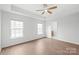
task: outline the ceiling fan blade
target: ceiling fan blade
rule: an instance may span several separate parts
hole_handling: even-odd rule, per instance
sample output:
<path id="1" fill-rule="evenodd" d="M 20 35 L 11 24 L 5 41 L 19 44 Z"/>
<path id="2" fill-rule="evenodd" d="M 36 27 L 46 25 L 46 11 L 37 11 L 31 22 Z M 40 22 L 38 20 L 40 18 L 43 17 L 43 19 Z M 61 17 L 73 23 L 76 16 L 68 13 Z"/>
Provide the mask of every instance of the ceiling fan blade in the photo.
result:
<path id="1" fill-rule="evenodd" d="M 49 10 L 57 8 L 57 6 L 54 6 L 49 8 L 47 9 Z"/>
<path id="2" fill-rule="evenodd" d="M 50 14 L 52 14 L 52 12 L 48 10 L 47 12 Z"/>
<path id="3" fill-rule="evenodd" d="M 44 8 L 45 7 L 49 6 L 47 4 L 43 4 Z"/>
<path id="4" fill-rule="evenodd" d="M 35 10 L 38 11 L 44 11 L 42 10 Z"/>
<path id="5" fill-rule="evenodd" d="M 44 10 L 41 14 L 43 15 L 45 12 Z"/>

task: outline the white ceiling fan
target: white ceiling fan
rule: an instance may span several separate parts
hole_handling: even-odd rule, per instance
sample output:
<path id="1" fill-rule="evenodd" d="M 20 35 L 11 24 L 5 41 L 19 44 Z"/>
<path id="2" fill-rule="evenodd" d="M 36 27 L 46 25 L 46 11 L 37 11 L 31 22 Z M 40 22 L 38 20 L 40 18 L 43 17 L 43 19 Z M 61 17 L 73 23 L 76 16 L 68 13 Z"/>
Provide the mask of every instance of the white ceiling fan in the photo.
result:
<path id="1" fill-rule="evenodd" d="M 43 4 L 43 9 L 37 10 L 35 11 L 41 11 L 42 13 L 41 12 L 42 15 L 46 13 L 46 12 L 50 14 L 52 14 L 52 10 L 57 8 L 57 5 L 51 4 Z"/>

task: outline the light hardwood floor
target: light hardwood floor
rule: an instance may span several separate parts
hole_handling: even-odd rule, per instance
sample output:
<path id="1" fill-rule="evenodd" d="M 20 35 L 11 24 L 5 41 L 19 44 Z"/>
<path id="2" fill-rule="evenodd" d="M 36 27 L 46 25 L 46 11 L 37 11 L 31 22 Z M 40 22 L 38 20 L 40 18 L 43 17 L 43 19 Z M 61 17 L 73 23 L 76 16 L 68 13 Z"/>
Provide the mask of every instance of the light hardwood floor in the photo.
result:
<path id="1" fill-rule="evenodd" d="M 21 44 L 9 47 L 5 48 L 2 49 L 2 53 L 0 54 L 5 55 L 78 55 L 79 53 L 79 45 L 77 45 L 65 42 L 53 39 L 44 38 L 42 39 L 36 40 L 29 42 L 28 42 Z"/>

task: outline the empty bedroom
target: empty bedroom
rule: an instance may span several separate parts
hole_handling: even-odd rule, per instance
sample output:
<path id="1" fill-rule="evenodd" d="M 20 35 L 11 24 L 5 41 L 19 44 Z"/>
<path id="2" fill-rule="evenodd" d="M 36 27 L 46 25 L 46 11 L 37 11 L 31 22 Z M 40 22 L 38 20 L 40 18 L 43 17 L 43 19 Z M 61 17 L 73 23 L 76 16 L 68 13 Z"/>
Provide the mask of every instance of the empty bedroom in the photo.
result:
<path id="1" fill-rule="evenodd" d="M 79 4 L 0 4 L 0 55 L 79 55 Z"/>

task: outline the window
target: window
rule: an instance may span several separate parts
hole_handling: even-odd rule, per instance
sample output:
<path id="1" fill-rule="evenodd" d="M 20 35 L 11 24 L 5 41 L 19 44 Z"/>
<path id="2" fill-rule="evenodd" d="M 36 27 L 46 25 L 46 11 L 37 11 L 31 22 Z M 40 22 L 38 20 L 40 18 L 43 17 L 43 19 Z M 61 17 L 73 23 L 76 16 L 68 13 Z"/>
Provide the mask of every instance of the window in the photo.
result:
<path id="1" fill-rule="evenodd" d="M 23 22 L 19 21 L 17 21 L 11 20 L 11 38 L 16 38 L 23 37 Z"/>
<path id="2" fill-rule="evenodd" d="M 43 25 L 41 24 L 37 24 L 37 30 L 38 28 L 37 33 L 38 34 L 43 34 Z"/>

